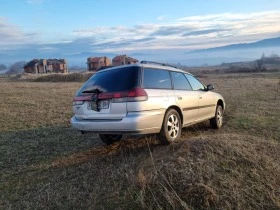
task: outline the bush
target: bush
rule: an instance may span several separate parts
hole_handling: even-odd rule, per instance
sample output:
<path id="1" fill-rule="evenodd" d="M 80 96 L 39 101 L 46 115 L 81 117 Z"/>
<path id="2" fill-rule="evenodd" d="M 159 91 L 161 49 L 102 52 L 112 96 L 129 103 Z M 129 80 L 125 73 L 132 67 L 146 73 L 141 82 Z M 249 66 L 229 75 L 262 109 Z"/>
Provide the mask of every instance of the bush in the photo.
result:
<path id="1" fill-rule="evenodd" d="M 73 73 L 71 74 L 52 74 L 40 77 L 34 80 L 34 82 L 84 82 L 88 80 L 93 74 L 93 73 L 84 74 L 78 73 Z"/>
<path id="2" fill-rule="evenodd" d="M 8 72 L 7 70 L 6 74 L 15 74 L 22 73 L 23 71 L 23 67 L 25 63 L 24 61 L 19 61 L 15 63 L 10 66 Z"/>

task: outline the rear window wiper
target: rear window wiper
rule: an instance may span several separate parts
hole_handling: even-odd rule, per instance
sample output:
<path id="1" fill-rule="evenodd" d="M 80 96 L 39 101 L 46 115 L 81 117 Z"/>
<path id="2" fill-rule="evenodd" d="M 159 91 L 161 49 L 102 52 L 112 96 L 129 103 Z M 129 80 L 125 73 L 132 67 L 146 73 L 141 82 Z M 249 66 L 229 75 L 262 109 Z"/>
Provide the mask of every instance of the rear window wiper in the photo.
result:
<path id="1" fill-rule="evenodd" d="M 104 91 L 99 90 L 101 89 L 96 88 L 95 89 L 82 91 L 82 93 L 95 93 L 99 94 L 103 92 Z"/>

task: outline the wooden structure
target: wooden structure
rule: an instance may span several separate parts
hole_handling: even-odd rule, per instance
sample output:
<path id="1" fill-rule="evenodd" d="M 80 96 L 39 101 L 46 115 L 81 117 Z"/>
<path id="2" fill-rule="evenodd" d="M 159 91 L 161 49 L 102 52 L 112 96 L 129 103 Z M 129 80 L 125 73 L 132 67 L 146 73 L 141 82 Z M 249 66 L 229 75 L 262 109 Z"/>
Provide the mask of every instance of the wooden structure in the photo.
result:
<path id="1" fill-rule="evenodd" d="M 129 64 L 133 64 L 139 62 L 138 60 L 133 58 L 126 55 L 119 55 L 115 57 L 114 57 L 112 61 L 113 61 L 112 64 L 113 62 L 113 66 L 117 66 Z"/>
<path id="2" fill-rule="evenodd" d="M 45 73 L 68 73 L 67 61 L 64 59 L 34 59 L 25 64 L 24 67 L 24 72 L 27 73 L 32 73 L 36 74 Z"/>
<path id="3" fill-rule="evenodd" d="M 97 72 L 100 68 L 104 67 L 111 66 L 111 62 L 110 58 L 109 58 L 105 56 L 103 57 L 91 57 L 87 58 L 87 60 L 88 70 L 91 71 Z"/>

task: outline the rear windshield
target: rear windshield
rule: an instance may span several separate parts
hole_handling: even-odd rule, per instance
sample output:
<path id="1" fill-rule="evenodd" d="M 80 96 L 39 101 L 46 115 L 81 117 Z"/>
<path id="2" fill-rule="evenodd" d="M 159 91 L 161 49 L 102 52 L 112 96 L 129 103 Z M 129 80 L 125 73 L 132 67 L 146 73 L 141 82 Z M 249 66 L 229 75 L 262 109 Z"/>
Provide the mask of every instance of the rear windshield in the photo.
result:
<path id="1" fill-rule="evenodd" d="M 139 79 L 140 67 L 134 66 L 130 67 L 126 67 L 97 73 L 86 82 L 78 92 L 77 95 L 78 96 L 87 94 L 92 91 L 94 92 L 97 88 L 99 91 L 106 92 L 116 92 L 127 91 L 139 86 Z"/>

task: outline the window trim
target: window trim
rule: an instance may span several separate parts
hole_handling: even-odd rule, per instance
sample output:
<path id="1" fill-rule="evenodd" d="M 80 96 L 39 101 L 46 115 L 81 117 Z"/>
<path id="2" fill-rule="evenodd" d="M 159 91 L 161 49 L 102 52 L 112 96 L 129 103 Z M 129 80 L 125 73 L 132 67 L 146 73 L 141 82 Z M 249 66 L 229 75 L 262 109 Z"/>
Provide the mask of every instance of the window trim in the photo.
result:
<path id="1" fill-rule="evenodd" d="M 192 91 L 206 91 L 206 87 L 198 78 L 193 75 L 188 73 L 184 73 L 184 75 L 188 81 L 191 87 L 192 87 Z M 202 90 L 198 89 L 200 90 L 193 90 L 193 88 L 186 75 L 186 74 L 191 76 L 197 80 L 203 85 L 204 89 Z"/>
<path id="2" fill-rule="evenodd" d="M 187 78 L 186 79 L 185 73 L 176 71 L 170 71 L 169 70 L 172 81 L 172 88 L 173 90 L 188 91 L 193 91 L 193 89 L 190 83 Z M 192 90 L 182 89 L 175 89 L 174 84 L 173 78 L 171 74 L 172 73 L 174 72 L 175 73 L 181 73 L 185 78 L 189 85 L 191 89 Z"/>
<path id="3" fill-rule="evenodd" d="M 144 89 L 152 89 L 161 90 L 159 89 L 166 90 L 173 90 L 173 85 L 171 76 L 170 71 L 170 70 L 163 69 L 159 68 L 145 67 L 142 68 L 141 87 Z M 160 70 L 162 71 L 166 71 L 168 72 L 171 85 L 171 87 L 169 88 L 150 88 L 144 87 L 144 73 L 145 69 L 152 69 L 154 71 Z"/>

